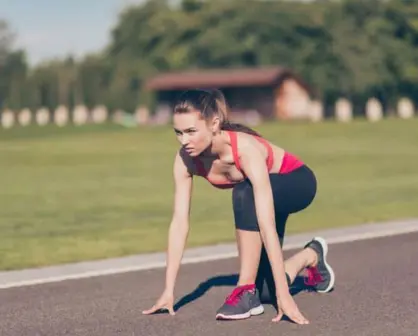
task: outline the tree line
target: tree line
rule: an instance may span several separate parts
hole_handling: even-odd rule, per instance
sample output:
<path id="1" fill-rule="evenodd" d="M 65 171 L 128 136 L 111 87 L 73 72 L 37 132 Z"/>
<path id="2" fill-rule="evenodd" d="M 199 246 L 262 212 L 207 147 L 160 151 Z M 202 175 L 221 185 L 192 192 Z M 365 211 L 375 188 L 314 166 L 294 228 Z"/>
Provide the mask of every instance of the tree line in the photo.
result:
<path id="1" fill-rule="evenodd" d="M 418 43 L 418 2 L 411 0 L 347 0 L 343 1 L 321 0 L 308 2 L 290 1 L 222 0 L 184 0 L 174 3 L 167 0 L 150 0 L 142 4 L 129 7 L 119 14 L 118 21 L 112 30 L 109 44 L 103 49 L 77 60 L 70 56 L 63 59 L 53 60 L 31 67 L 27 64 L 25 51 L 12 49 L 13 37 L 6 22 L 0 20 L 0 108 L 18 109 L 47 107 L 52 110 L 61 104 L 71 107 L 81 103 L 89 107 L 104 104 L 109 109 L 123 109 L 132 113 L 139 104 L 151 104 L 153 96 L 144 89 L 144 82 L 148 77 L 160 72 L 198 68 L 203 69 L 279 65 L 292 69 L 314 88 L 318 96 L 326 106 L 332 106 L 339 97 L 347 97 L 360 109 L 371 96 L 380 100 L 385 108 L 392 108 L 400 97 L 408 97 L 418 103 L 418 54 L 416 50 Z"/>

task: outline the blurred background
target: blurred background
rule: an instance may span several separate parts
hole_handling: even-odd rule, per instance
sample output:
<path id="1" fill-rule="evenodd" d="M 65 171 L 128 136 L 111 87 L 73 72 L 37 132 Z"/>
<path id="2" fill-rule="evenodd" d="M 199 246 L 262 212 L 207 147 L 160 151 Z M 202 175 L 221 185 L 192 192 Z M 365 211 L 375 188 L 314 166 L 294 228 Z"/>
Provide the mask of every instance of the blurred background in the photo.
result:
<path id="1" fill-rule="evenodd" d="M 298 155 L 314 168 L 321 182 L 317 202 L 288 229 L 293 232 L 405 217 L 417 216 L 418 186 L 417 170 L 418 136 L 417 108 L 418 98 L 418 0 L 313 0 L 309 1 L 287 0 L 147 0 L 70 0 L 0 0 L 0 231 L 0 268 L 9 269 L 115 256 L 164 249 L 172 202 L 171 164 L 177 147 L 170 125 L 170 108 L 177 94 L 188 88 L 219 88 L 224 92 L 231 108 L 230 118 L 255 127 L 273 141 Z M 233 240 L 233 226 L 229 194 L 222 194 L 197 180 L 198 185 L 192 218 L 195 222 L 189 245 L 199 245 Z"/>
<path id="2" fill-rule="evenodd" d="M 1 0 L 0 47 L 0 108 L 13 111 L 16 122 L 21 111 L 28 108 L 34 118 L 41 109 L 46 109 L 52 122 L 57 111 L 60 120 L 68 113 L 72 122 L 75 106 L 80 108 L 78 123 L 84 123 L 83 107 L 92 112 L 97 106 L 107 110 L 96 113 L 97 120 L 123 112 L 136 116 L 136 122 L 145 123 L 171 101 L 173 92 L 195 86 L 217 87 L 224 90 L 232 108 L 242 112 L 282 118 L 319 118 L 336 116 L 336 107 L 340 107 L 342 118 L 351 113 L 355 116 L 366 116 L 369 106 L 370 114 L 412 114 L 417 101 L 418 77 L 418 57 L 415 49 L 418 41 L 418 2 L 410 0 L 329 1 L 323 0 L 312 1 L 184 0 L 123 1 L 119 0 L 54 2 L 50 1 Z M 13 122 L 8 114 L 3 121 L 4 128 Z M 174 72 L 170 77 L 152 77 Z M 251 67 L 252 71 L 234 70 Z"/>

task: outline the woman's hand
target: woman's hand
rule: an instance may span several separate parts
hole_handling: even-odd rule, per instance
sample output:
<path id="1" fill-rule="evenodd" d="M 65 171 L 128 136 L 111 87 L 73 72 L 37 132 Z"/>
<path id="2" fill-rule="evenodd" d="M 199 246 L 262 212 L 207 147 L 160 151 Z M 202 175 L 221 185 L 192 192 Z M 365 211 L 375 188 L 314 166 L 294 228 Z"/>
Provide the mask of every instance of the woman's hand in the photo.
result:
<path id="1" fill-rule="evenodd" d="M 288 293 L 289 294 L 284 294 L 279 297 L 277 301 L 278 307 L 278 315 L 271 321 L 276 322 L 281 320 L 285 314 L 289 319 L 298 324 L 309 324 L 309 321 L 302 315 L 297 306 L 292 296 Z"/>
<path id="2" fill-rule="evenodd" d="M 144 315 L 152 314 L 162 309 L 167 309 L 170 315 L 176 315 L 173 308 L 174 298 L 174 287 L 176 278 L 180 265 L 189 230 L 189 214 L 191 194 L 192 184 L 192 177 L 189 172 L 189 168 L 185 163 L 187 159 L 184 155 L 184 151 L 180 150 L 176 155 L 174 166 L 175 194 L 174 211 L 172 220 L 170 224 L 168 238 L 167 264 L 165 290 L 155 304 L 150 309 L 143 311 Z"/>
<path id="3" fill-rule="evenodd" d="M 173 310 L 174 302 L 174 296 L 173 292 L 168 290 L 164 290 L 163 294 L 160 297 L 156 303 L 150 309 L 143 311 L 143 314 L 148 315 L 154 313 L 159 310 L 162 309 L 167 309 L 170 315 L 175 315 L 174 308 Z"/>

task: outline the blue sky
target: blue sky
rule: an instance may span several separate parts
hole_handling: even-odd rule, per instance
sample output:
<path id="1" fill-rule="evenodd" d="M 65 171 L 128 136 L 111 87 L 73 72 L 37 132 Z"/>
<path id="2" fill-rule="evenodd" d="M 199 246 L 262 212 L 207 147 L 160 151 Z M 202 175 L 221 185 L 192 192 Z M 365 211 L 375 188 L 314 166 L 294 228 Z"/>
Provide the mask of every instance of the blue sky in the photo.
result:
<path id="1" fill-rule="evenodd" d="M 0 18 L 6 19 L 10 25 L 12 30 L 16 32 L 17 37 L 15 46 L 24 48 L 27 52 L 28 60 L 31 65 L 37 64 L 41 61 L 57 57 L 62 57 L 71 53 L 77 56 L 81 56 L 88 52 L 97 51 L 104 47 L 109 41 L 110 31 L 117 21 L 118 14 L 123 7 L 132 3 L 139 3 L 144 0 L 0 0 Z"/>

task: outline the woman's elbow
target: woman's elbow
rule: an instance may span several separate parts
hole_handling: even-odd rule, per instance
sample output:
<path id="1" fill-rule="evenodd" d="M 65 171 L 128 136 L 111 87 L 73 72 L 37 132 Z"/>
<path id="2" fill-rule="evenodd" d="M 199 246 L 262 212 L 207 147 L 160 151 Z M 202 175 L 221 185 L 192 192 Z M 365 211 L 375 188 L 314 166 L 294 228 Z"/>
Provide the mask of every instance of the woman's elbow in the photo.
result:
<path id="1" fill-rule="evenodd" d="M 173 218 L 171 222 L 170 227 L 176 230 L 185 231 L 187 232 L 189 229 L 189 221 L 187 217 L 185 218 L 182 216 L 173 216 Z"/>

